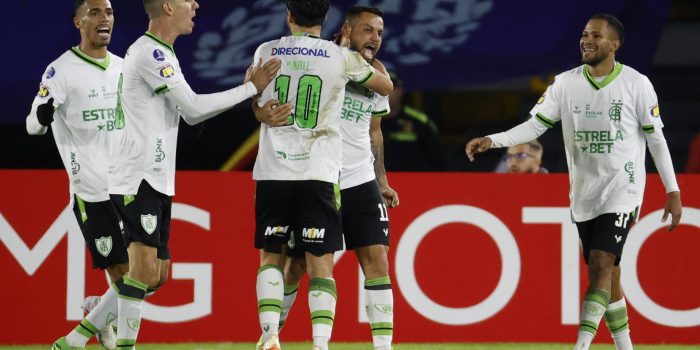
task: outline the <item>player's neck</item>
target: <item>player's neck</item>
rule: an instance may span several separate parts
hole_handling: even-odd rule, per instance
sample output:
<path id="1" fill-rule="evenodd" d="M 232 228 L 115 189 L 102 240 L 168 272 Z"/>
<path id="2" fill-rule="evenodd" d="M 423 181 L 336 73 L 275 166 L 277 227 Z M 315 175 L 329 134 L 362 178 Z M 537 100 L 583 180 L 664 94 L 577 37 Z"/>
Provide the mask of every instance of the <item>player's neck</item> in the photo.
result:
<path id="1" fill-rule="evenodd" d="M 289 26 L 292 34 L 303 33 L 305 33 L 311 36 L 313 36 L 320 37 L 321 33 L 321 26 L 308 27 L 304 27 L 298 26 L 294 24 L 290 24 Z"/>
<path id="2" fill-rule="evenodd" d="M 149 20 L 148 32 L 154 35 L 161 40 L 166 43 L 172 46 L 179 35 L 175 30 L 173 30 L 171 25 L 162 21 L 158 20 Z"/>
<path id="3" fill-rule="evenodd" d="M 615 60 L 612 56 L 607 59 L 601 62 L 594 66 L 592 65 L 587 65 L 589 74 L 594 77 L 599 77 L 606 76 L 612 73 L 615 67 Z"/>
<path id="4" fill-rule="evenodd" d="M 106 58 L 107 52 L 107 46 L 95 47 L 87 42 L 81 41 L 78 48 L 81 52 L 90 57 L 97 59 L 102 59 Z"/>

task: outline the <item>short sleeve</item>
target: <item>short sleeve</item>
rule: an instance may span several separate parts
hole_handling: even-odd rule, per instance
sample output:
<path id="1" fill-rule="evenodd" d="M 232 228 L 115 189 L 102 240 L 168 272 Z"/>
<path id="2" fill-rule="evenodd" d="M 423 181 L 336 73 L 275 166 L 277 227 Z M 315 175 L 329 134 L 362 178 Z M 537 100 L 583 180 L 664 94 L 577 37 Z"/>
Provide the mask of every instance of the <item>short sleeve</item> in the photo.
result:
<path id="1" fill-rule="evenodd" d="M 179 65 L 176 57 L 173 52 L 166 48 L 161 46 L 154 45 L 138 53 L 136 68 L 139 75 L 151 88 L 155 93 L 159 94 L 176 87 L 185 81 L 184 75 L 179 69 Z"/>
<path id="2" fill-rule="evenodd" d="M 375 69 L 363 58 L 359 52 L 358 52 L 343 48 L 342 50 L 345 60 L 345 76 L 350 80 L 359 84 L 363 84 L 371 78 L 375 72 Z"/>
<path id="3" fill-rule="evenodd" d="M 533 108 L 530 113 L 533 118 L 548 128 L 552 128 L 557 122 L 561 120 L 560 110 L 561 92 L 563 83 L 561 78 L 558 76 L 552 84 L 547 89 L 543 95 L 539 99 Z"/>
<path id="4" fill-rule="evenodd" d="M 390 111 L 389 96 L 379 96 L 379 98 L 372 113 L 373 118 L 374 117 L 382 117 L 386 116 L 390 114 Z"/>
<path id="5" fill-rule="evenodd" d="M 652 84 L 646 76 L 641 76 L 640 82 L 636 85 L 638 89 L 636 105 L 635 105 L 637 117 L 639 121 L 640 125 L 644 132 L 650 134 L 663 128 L 663 124 L 661 119 L 661 115 L 658 103 L 658 99 Z"/>
<path id="6" fill-rule="evenodd" d="M 35 98 L 35 103 L 42 104 L 49 100 L 50 98 L 54 98 L 54 105 L 58 106 L 66 101 L 67 92 L 66 77 L 65 73 L 61 67 L 52 64 L 47 67 L 42 77 L 38 92 Z"/>

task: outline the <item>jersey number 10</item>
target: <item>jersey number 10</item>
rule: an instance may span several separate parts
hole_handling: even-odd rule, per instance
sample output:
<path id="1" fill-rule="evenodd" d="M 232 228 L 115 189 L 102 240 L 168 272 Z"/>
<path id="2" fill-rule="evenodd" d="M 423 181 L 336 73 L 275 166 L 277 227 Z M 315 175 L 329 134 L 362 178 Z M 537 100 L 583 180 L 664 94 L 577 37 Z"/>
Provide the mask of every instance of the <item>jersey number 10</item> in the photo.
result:
<path id="1" fill-rule="evenodd" d="M 318 123 L 319 106 L 322 87 L 322 82 L 321 78 L 315 75 L 304 75 L 299 78 L 294 113 L 288 117 L 288 125 L 296 124 L 299 128 L 312 129 L 316 127 Z M 279 104 L 283 104 L 288 102 L 289 87 L 291 82 L 291 77 L 287 75 L 281 75 L 275 79 L 275 90 L 278 95 Z"/>

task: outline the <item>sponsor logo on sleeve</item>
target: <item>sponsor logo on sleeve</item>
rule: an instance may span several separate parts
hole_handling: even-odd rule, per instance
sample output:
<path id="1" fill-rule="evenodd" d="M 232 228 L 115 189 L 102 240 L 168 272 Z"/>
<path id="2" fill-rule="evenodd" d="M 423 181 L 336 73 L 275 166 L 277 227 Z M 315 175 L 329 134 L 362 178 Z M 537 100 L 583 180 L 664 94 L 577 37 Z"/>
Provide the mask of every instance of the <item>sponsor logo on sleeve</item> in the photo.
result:
<path id="1" fill-rule="evenodd" d="M 45 97 L 49 96 L 50 92 L 48 87 L 42 83 L 40 84 L 40 88 L 37 95 L 42 98 Z"/>
<path id="2" fill-rule="evenodd" d="M 50 67 L 48 71 L 46 73 L 45 77 L 46 79 L 50 79 L 54 76 L 56 71 L 55 70 L 53 67 Z"/>
<path id="3" fill-rule="evenodd" d="M 543 103 L 545 100 L 545 94 L 544 94 L 538 99 L 537 103 L 538 105 Z"/>
<path id="4" fill-rule="evenodd" d="M 650 108 L 650 113 L 652 117 L 660 117 L 660 110 L 658 104 Z"/>
<path id="5" fill-rule="evenodd" d="M 165 55 L 163 51 L 159 49 L 154 49 L 153 54 L 153 58 L 157 61 L 164 61 L 165 59 Z"/>
<path id="6" fill-rule="evenodd" d="M 169 78 L 175 74 L 175 71 L 171 64 L 167 63 L 169 64 L 167 64 L 159 69 L 159 73 L 161 77 L 165 78 Z"/>

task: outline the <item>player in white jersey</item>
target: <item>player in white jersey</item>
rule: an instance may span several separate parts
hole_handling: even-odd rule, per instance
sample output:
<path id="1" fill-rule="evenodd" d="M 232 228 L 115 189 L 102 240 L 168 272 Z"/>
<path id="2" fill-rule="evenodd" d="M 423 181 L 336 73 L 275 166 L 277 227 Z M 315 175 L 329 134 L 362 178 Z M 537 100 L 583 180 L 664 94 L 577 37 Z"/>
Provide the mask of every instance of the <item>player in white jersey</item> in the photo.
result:
<path id="1" fill-rule="evenodd" d="M 672 217 L 670 231 L 679 224 L 682 210 L 680 196 L 667 144 L 662 132 L 662 124 L 656 94 L 648 78 L 631 68 L 615 61 L 615 54 L 624 40 L 624 28 L 617 18 L 607 14 L 596 14 L 588 21 L 580 39 L 580 47 L 583 65 L 559 75 L 531 111 L 532 118 L 508 131 L 471 140 L 466 146 L 467 157 L 473 161 L 474 155 L 492 148 L 509 146 L 526 142 L 534 139 L 561 120 L 570 178 L 570 195 L 572 216 L 577 226 L 589 275 L 589 286 L 584 299 L 576 349 L 588 349 L 603 315 L 614 338 L 616 349 L 626 350 L 632 349 L 626 307 L 620 283 L 620 259 L 629 228 L 637 220 L 642 201 L 645 182 L 645 144 L 649 149 L 666 190 L 667 198 L 662 221 L 666 222 L 669 212 Z"/>
<path id="2" fill-rule="evenodd" d="M 109 199 L 107 187 L 108 157 L 109 153 L 108 134 L 115 129 L 115 110 L 118 81 L 123 59 L 106 50 L 111 38 L 114 19 L 110 0 L 77 0 L 74 7 L 74 24 L 80 31 L 80 44 L 72 48 L 50 63 L 43 75 L 39 93 L 35 98 L 31 111 L 26 120 L 27 132 L 33 135 L 44 135 L 50 125 L 58 150 L 68 175 L 70 198 L 77 221 L 92 257 L 92 267 L 106 270 L 112 282 L 117 282 L 128 269 L 128 258 L 121 234 L 119 215 Z M 85 342 L 96 333 L 103 347 L 113 350 L 116 346 L 116 338 L 107 320 L 88 315 L 72 333 L 81 332 Z"/>
<path id="3" fill-rule="evenodd" d="M 256 51 L 254 62 L 279 57 L 284 63 L 274 84 L 265 89 L 258 101 L 258 106 L 268 107 L 271 99 L 283 104 L 289 101 L 294 105 L 287 126 L 275 127 L 261 125 L 260 145 L 253 173 L 256 184 L 256 223 L 255 246 L 261 251 L 261 264 L 257 280 L 257 289 L 259 317 L 263 337 L 259 349 L 279 349 L 278 326 L 284 292 L 283 269 L 285 261 L 285 247 L 292 231 L 297 246 L 304 251 L 310 277 L 309 300 L 315 349 L 326 350 L 331 335 L 337 295 L 335 282 L 332 278 L 333 252 L 342 249 L 338 180 L 341 167 L 341 139 L 339 124 L 345 86 L 348 81 L 354 81 L 387 96 L 392 88 L 391 80 L 381 74 L 374 74 L 374 70 L 360 54 L 338 46 L 319 37 L 329 6 L 328 0 L 289 0 L 287 21 L 292 35 L 261 44 Z"/>
<path id="4" fill-rule="evenodd" d="M 342 166 L 340 180 L 343 235 L 346 249 L 354 249 L 365 277 L 364 289 L 367 315 L 370 323 L 375 349 L 390 350 L 393 333 L 393 299 L 389 275 L 388 253 L 389 239 L 389 225 L 387 207 L 396 207 L 399 203 L 398 195 L 388 184 L 383 161 L 383 138 L 380 125 L 382 117 L 389 114 L 389 97 L 381 96 L 354 82 L 350 82 L 346 85 L 340 124 L 342 139 Z M 348 46 L 357 51 L 382 74 L 388 76 L 385 67 L 375 57 L 381 45 L 383 30 L 382 12 L 378 8 L 356 5 L 348 10 L 342 32 L 336 42 L 343 46 Z M 281 329 L 296 298 L 299 283 L 307 269 L 303 253 L 300 249 L 288 249 L 284 272 L 284 296 L 279 324 Z M 275 108 L 257 108 L 253 105 L 257 119 L 275 125 L 286 123 L 285 117 L 289 114 L 288 104 Z"/>
<path id="5" fill-rule="evenodd" d="M 115 288 L 109 288 L 98 305 L 88 316 L 107 323 L 114 314 L 108 310 L 113 306 L 118 310 L 117 322 L 118 330 L 116 345 L 122 349 L 133 349 L 140 323 L 142 301 L 148 289 L 154 290 L 166 281 L 170 256 L 168 244 L 171 197 L 174 193 L 174 165 L 177 128 L 180 115 L 189 123 L 197 123 L 217 114 L 254 95 L 271 81 L 279 67 L 279 62 L 271 61 L 263 67 L 257 66 L 251 73 L 251 82 L 232 90 L 210 95 L 197 95 L 187 85 L 171 46 L 179 35 L 191 33 L 197 2 L 190 0 L 145 0 L 144 4 L 150 19 L 149 32 L 132 45 L 123 63 L 122 76 L 111 88 L 113 121 L 110 141 L 111 155 L 107 188 L 111 202 L 123 220 L 124 245 L 128 247 L 129 273 L 115 283 Z M 71 334 L 54 342 L 53 349 L 83 349 L 88 337 L 96 328 L 84 320 Z M 81 115 L 86 118 L 101 117 L 98 113 L 91 112 Z M 100 98 L 105 92 L 96 89 L 91 97 Z"/>

